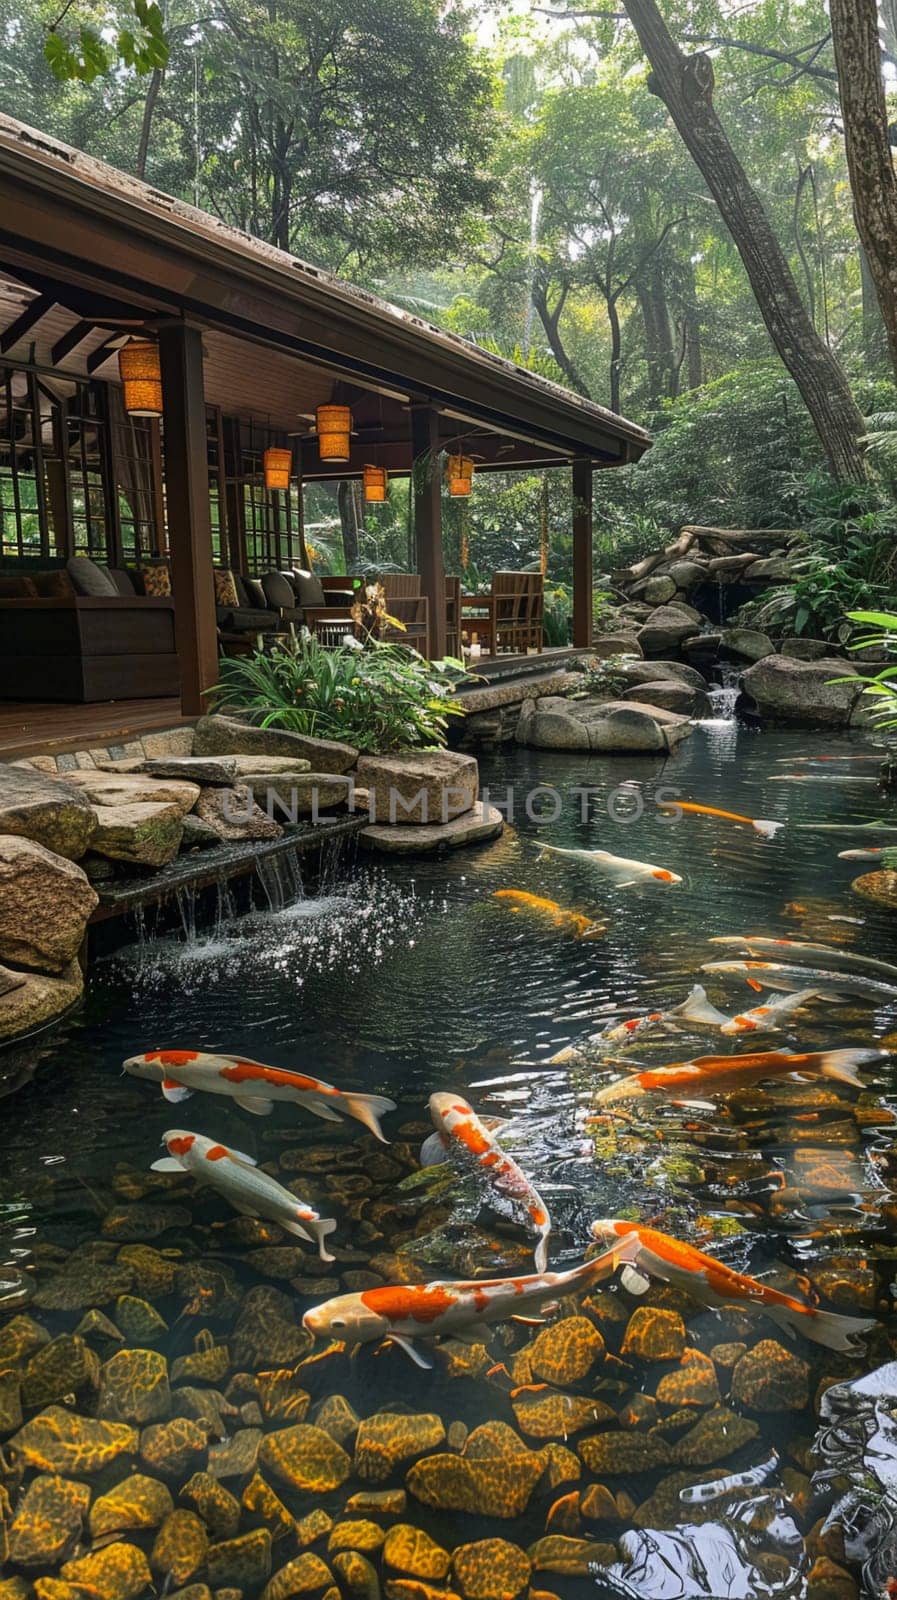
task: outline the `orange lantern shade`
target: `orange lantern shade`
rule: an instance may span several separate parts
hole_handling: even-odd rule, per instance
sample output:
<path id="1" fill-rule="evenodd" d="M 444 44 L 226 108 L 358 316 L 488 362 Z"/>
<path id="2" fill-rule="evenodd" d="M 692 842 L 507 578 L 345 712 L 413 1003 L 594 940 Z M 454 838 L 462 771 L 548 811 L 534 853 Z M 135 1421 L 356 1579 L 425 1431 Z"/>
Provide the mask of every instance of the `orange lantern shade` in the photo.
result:
<path id="1" fill-rule="evenodd" d="M 130 415 L 149 417 L 161 417 L 163 410 L 160 358 L 158 344 L 148 340 L 130 340 L 118 353 L 119 374 L 123 385 L 125 410 Z"/>
<path id="2" fill-rule="evenodd" d="M 316 429 L 318 441 L 319 455 L 322 461 L 348 462 L 350 455 L 350 438 L 352 426 L 351 410 L 348 406 L 323 405 L 316 408 Z"/>
<path id="3" fill-rule="evenodd" d="M 386 468 L 374 465 L 366 465 L 363 470 L 363 480 L 364 498 L 366 503 L 385 503 L 387 490 L 388 476 Z"/>
<path id="4" fill-rule="evenodd" d="M 471 493 L 474 470 L 474 463 L 472 459 L 461 455 L 457 455 L 448 457 L 447 472 L 450 497 L 466 497 Z"/>
<path id="5" fill-rule="evenodd" d="M 289 487 L 292 463 L 292 454 L 291 449 L 271 446 L 265 450 L 263 456 L 264 481 L 267 489 L 276 490 L 287 490 Z"/>

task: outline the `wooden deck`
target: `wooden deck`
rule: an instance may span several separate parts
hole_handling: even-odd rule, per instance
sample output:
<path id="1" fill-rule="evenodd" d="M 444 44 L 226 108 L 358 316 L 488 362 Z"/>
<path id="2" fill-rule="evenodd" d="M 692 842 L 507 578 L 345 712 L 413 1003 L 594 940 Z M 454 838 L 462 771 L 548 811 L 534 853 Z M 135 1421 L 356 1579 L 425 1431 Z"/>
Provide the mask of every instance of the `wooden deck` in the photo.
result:
<path id="1" fill-rule="evenodd" d="M 30 703 L 0 703 L 0 761 L 42 753 L 53 755 L 126 742 L 147 733 L 189 723 L 195 719 L 183 717 L 179 697 L 88 704 Z"/>

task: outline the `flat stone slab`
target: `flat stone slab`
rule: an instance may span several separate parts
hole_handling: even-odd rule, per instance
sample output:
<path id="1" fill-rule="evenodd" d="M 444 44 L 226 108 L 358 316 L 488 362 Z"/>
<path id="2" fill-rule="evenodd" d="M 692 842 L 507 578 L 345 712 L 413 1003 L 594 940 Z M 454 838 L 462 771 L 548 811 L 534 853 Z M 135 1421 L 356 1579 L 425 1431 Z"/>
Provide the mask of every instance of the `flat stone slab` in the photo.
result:
<path id="1" fill-rule="evenodd" d="M 76 956 L 88 919 L 99 900 L 80 866 L 28 839 L 13 835 L 0 835 L 0 961 L 9 961 L 55 974 L 64 970 Z"/>
<path id="2" fill-rule="evenodd" d="M 351 776 L 307 771 L 308 762 L 293 770 L 272 773 L 265 770 L 246 772 L 241 776 L 240 784 L 250 791 L 257 805 L 276 820 L 289 821 L 348 804 L 353 792 L 353 782 Z"/>
<path id="3" fill-rule="evenodd" d="M 259 727 L 241 719 L 220 714 L 212 714 L 199 719 L 194 730 L 193 755 L 239 755 L 286 756 L 309 761 L 314 771 L 341 774 L 350 771 L 358 761 L 358 751 L 353 746 L 340 742 L 313 738 L 284 729 Z"/>
<path id="4" fill-rule="evenodd" d="M 84 981 L 79 963 L 74 961 L 58 976 L 41 973 L 6 974 L 7 978 L 22 978 L 22 982 L 9 985 L 0 994 L 0 1040 L 7 1041 L 28 1033 L 62 1015 L 80 999 L 83 993 Z"/>
<path id="5" fill-rule="evenodd" d="M 357 768 L 357 782 L 368 790 L 371 815 L 376 821 L 389 824 L 424 826 L 449 821 L 471 810 L 478 797 L 478 767 L 475 757 L 441 749 L 360 756 Z"/>
<path id="6" fill-rule="evenodd" d="M 34 769 L 0 763 L 0 833 L 29 838 L 57 854 L 75 861 L 84 854 L 91 842 L 95 826 L 94 813 L 88 801 L 73 788 Z"/>
<path id="7" fill-rule="evenodd" d="M 245 784 L 230 788 L 212 786 L 202 789 L 196 808 L 196 814 L 200 821 L 213 829 L 221 841 L 267 840 L 279 838 L 283 831 L 281 825 L 266 814 L 254 801 L 252 792 Z"/>
<path id="8" fill-rule="evenodd" d="M 172 860 L 180 847 L 183 830 L 182 813 L 178 805 L 142 802 L 119 805 L 96 805 L 93 811 L 98 824 L 91 843 L 92 851 L 110 858 L 159 867 Z"/>
<path id="9" fill-rule="evenodd" d="M 469 811 L 444 824 L 370 824 L 361 829 L 358 837 L 366 849 L 397 854 L 411 854 L 428 853 L 443 849 L 454 849 L 482 842 L 497 837 L 503 830 L 503 817 L 496 808 L 477 800 Z"/>
<path id="10" fill-rule="evenodd" d="M 173 776 L 168 778 L 156 778 L 137 773 L 113 773 L 82 769 L 65 773 L 60 780 L 76 788 L 95 806 L 126 806 L 140 804 L 175 805 L 182 816 L 192 809 L 199 797 L 200 789 L 198 782 L 184 781 Z"/>
<path id="11" fill-rule="evenodd" d="M 236 758 L 227 756 L 161 756 L 144 760 L 141 771 L 157 779 L 171 778 L 177 780 L 185 780 L 198 785 L 231 785 L 237 780 L 238 770 Z"/>

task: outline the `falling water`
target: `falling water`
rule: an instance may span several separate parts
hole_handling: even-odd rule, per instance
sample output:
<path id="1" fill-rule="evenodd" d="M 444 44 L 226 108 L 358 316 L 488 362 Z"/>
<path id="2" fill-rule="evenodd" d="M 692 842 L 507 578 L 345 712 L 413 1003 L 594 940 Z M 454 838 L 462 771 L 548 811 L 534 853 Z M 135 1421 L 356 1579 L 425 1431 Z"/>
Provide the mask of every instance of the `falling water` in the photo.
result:
<path id="1" fill-rule="evenodd" d="M 529 356 L 531 344 L 534 315 L 534 294 L 540 217 L 543 198 L 542 189 L 532 180 L 531 185 L 531 204 L 529 250 L 529 285 L 523 337 L 523 352 L 525 357 Z"/>
<path id="2" fill-rule="evenodd" d="M 718 669 L 720 676 L 720 683 L 708 687 L 708 694 L 714 713 L 714 719 L 729 723 L 734 722 L 736 705 L 740 694 L 740 674 L 732 665 L 722 664 Z"/>

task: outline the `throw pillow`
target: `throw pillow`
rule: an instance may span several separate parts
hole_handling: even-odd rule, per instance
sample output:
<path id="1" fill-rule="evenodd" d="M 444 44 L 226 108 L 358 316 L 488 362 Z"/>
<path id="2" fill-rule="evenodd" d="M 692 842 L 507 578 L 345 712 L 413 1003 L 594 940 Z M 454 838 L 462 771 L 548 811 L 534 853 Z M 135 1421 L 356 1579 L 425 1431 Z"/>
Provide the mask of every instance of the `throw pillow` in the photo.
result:
<path id="1" fill-rule="evenodd" d="M 93 598 L 117 597 L 117 590 L 107 571 L 88 557 L 76 556 L 69 559 L 66 565 L 77 595 Z"/>
<path id="2" fill-rule="evenodd" d="M 33 581 L 40 597 L 49 598 L 72 598 L 76 592 L 69 573 L 62 567 L 33 574 Z"/>
<path id="3" fill-rule="evenodd" d="M 109 568 L 109 574 L 120 597 L 129 598 L 136 596 L 137 592 L 132 575 L 125 569 Z"/>
<path id="4" fill-rule="evenodd" d="M 6 599 L 29 598 L 38 598 L 38 590 L 32 578 L 25 575 L 0 575 L 0 598 Z"/>
<path id="5" fill-rule="evenodd" d="M 310 572 L 294 569 L 293 576 L 293 584 L 298 602 L 301 607 L 321 607 L 326 606 L 327 602 L 320 578 Z"/>
<path id="6" fill-rule="evenodd" d="M 213 574 L 216 604 L 223 607 L 235 607 L 239 605 L 240 601 L 233 573 L 228 569 L 215 569 Z"/>
<path id="7" fill-rule="evenodd" d="M 278 609 L 285 609 L 295 606 L 296 600 L 292 585 L 285 575 L 276 571 L 271 571 L 262 575 L 261 581 L 268 606 Z"/>
<path id="8" fill-rule="evenodd" d="M 145 595 L 151 597 L 170 597 L 172 593 L 170 572 L 167 564 L 160 563 L 149 565 L 144 565 L 140 569 Z"/>
<path id="9" fill-rule="evenodd" d="M 247 593 L 249 606 L 263 610 L 268 608 L 268 602 L 262 582 L 256 578 L 247 578 L 243 580 Z"/>

